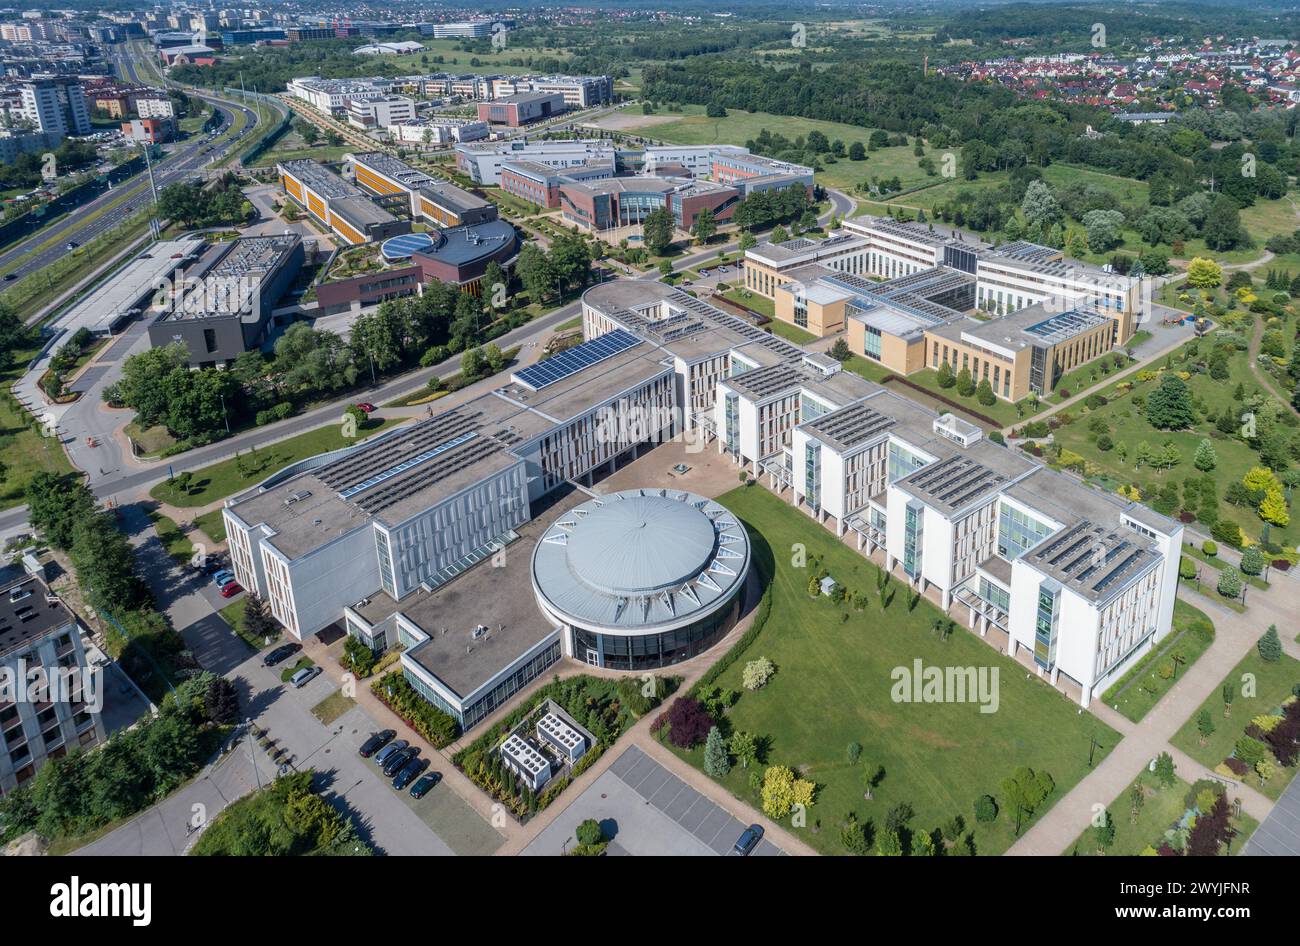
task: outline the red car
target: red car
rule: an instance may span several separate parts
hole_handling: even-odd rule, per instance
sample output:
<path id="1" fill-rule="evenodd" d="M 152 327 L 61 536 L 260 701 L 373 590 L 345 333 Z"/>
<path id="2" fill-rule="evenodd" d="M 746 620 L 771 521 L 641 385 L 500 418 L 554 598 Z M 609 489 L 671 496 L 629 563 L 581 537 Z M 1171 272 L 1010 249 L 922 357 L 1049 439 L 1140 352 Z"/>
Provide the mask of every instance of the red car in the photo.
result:
<path id="1" fill-rule="evenodd" d="M 374 405 L 368 402 L 362 402 L 354 405 L 359 409 L 367 414 L 374 412 L 376 409 Z"/>
<path id="2" fill-rule="evenodd" d="M 223 598 L 230 598 L 244 590 L 240 584 L 236 581 L 232 581 L 220 588 L 220 593 Z"/>

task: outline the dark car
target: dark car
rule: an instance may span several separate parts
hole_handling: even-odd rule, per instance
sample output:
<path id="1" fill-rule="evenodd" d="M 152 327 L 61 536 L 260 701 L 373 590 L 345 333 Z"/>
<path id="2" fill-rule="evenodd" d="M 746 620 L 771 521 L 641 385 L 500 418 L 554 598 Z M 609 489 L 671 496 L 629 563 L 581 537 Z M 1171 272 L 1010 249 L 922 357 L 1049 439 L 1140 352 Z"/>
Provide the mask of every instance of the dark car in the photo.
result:
<path id="1" fill-rule="evenodd" d="M 374 757 L 376 764 L 382 767 L 394 754 L 403 750 L 409 746 L 409 741 L 400 739 L 390 743 L 378 752 Z"/>
<path id="2" fill-rule="evenodd" d="M 359 753 L 362 758 L 369 758 L 391 741 L 396 735 L 394 730 L 389 729 L 372 734 L 362 745 L 359 750 Z"/>
<path id="3" fill-rule="evenodd" d="M 397 773 L 400 769 L 417 756 L 420 750 L 416 747 L 408 746 L 394 753 L 383 763 L 382 770 L 385 776 L 390 778 Z"/>
<path id="4" fill-rule="evenodd" d="M 747 856 L 751 854 L 763 837 L 764 829 L 759 825 L 753 824 L 744 830 L 734 845 L 732 852 L 733 856 Z"/>
<path id="5" fill-rule="evenodd" d="M 429 760 L 418 757 L 413 757 L 406 762 L 395 775 L 392 782 L 393 788 L 400 791 L 405 788 L 429 766 Z"/>
<path id="6" fill-rule="evenodd" d="M 411 787 L 410 794 L 413 798 L 420 799 L 440 781 L 441 777 L 440 773 L 435 771 L 422 775 Z"/>
<path id="7" fill-rule="evenodd" d="M 297 652 L 301 649 L 301 645 L 296 643 L 288 643 L 274 649 L 264 656 L 264 665 L 268 667 L 274 666 L 282 662 Z"/>

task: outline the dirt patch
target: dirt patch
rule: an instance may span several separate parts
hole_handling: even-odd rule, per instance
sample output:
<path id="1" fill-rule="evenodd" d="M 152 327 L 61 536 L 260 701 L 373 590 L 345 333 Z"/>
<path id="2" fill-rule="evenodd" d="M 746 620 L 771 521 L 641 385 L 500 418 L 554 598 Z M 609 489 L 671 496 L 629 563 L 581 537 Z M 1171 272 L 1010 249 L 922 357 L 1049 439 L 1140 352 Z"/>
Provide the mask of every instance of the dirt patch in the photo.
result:
<path id="1" fill-rule="evenodd" d="M 583 127 L 592 127 L 617 131 L 631 131 L 679 121 L 683 116 L 679 114 L 648 115 L 624 112 L 617 112 L 602 117 L 591 122 L 585 123 Z"/>

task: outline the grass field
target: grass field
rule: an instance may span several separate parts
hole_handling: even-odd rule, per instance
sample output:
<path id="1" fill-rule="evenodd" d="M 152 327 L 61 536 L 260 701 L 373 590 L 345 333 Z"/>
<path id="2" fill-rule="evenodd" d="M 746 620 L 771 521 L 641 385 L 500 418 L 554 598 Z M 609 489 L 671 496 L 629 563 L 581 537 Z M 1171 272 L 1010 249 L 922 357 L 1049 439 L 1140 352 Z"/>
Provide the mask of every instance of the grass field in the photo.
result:
<path id="1" fill-rule="evenodd" d="M 222 508 L 218 508 L 198 516 L 194 517 L 194 525 L 204 533 L 213 543 L 218 544 L 225 541 L 226 533 Z"/>
<path id="2" fill-rule="evenodd" d="M 322 700 L 312 708 L 311 712 L 323 725 L 328 726 L 356 705 L 355 700 L 345 695 L 339 690 Z"/>
<path id="3" fill-rule="evenodd" d="M 1166 787 L 1151 772 L 1143 770 L 1111 804 L 1108 809 L 1115 831 L 1113 842 L 1105 852 L 1109 856 L 1139 856 L 1148 847 L 1158 849 L 1165 838 L 1165 832 L 1183 818 L 1187 810 L 1186 798 L 1193 786 L 1182 778 L 1176 778 L 1172 785 Z M 1258 822 L 1244 812 L 1230 821 L 1238 833 L 1224 853 L 1239 853 L 1246 841 L 1258 826 Z M 1091 826 L 1084 830 L 1072 845 L 1063 853 L 1069 855 L 1092 856 L 1100 853 L 1095 833 Z M 1136 818 L 1132 816 L 1131 794 L 1134 786 L 1142 786 L 1144 800 Z"/>
<path id="4" fill-rule="evenodd" d="M 149 493 L 156 499 L 181 508 L 202 506 L 231 495 L 262 480 L 291 463 L 358 442 L 403 421 L 388 419 L 364 431 L 365 437 L 354 440 L 343 437 L 338 425 L 331 424 L 261 448 L 243 455 L 244 466 L 241 471 L 239 459 L 233 458 L 193 471 L 193 478 L 188 492 L 180 490 L 174 481 L 165 481 L 154 486 Z"/>
<path id="5" fill-rule="evenodd" d="M 1050 774 L 1057 788 L 1036 814 L 1040 815 L 1087 773 L 1091 739 L 1096 738 L 1098 761 L 1118 743 L 1117 733 L 961 627 L 942 641 L 931 628 L 942 613 L 924 600 L 909 612 L 907 588 L 892 582 L 893 601 L 883 610 L 876 592 L 876 567 L 761 486 L 733 490 L 719 499 L 749 526 L 757 561 L 773 575 L 770 617 L 750 647 L 717 679 L 717 685 L 744 693 L 723 721 L 728 730 L 744 730 L 767 741 L 765 764 L 788 765 L 818 783 L 816 802 L 809 812 L 809 830 L 800 832 L 805 841 L 824 853 L 843 854 L 838 828 L 849 811 L 879 827 L 890 808 L 906 802 L 916 810 L 911 829 L 927 832 L 960 814 L 979 854 L 1001 854 L 1014 840 L 1014 812 L 1002 800 L 1002 782 L 1022 765 Z M 911 670 L 917 660 L 927 666 L 987 668 L 998 670 L 998 709 L 988 714 L 972 702 L 899 702 L 891 692 L 897 673 Z M 791 548 L 821 557 L 830 575 L 850 589 L 867 593 L 871 603 L 861 612 L 807 596 L 808 568 L 791 565 Z M 743 692 L 740 681 L 744 661 L 763 656 L 773 661 L 778 671 L 760 692 Z M 862 758 L 884 768 L 871 801 L 863 799 L 862 766 L 849 763 L 846 748 L 854 741 L 863 747 Z M 720 782 L 739 797 L 754 802 L 748 772 L 738 764 Z M 992 823 L 976 823 L 973 802 L 986 792 L 997 799 L 1001 811 Z M 682 753 L 693 765 L 702 766 L 702 748 Z"/>
<path id="6" fill-rule="evenodd" d="M 24 503 L 23 491 L 33 475 L 40 471 L 61 474 L 73 473 L 73 469 L 60 443 L 54 438 L 45 438 L 28 426 L 30 415 L 8 395 L 13 384 L 22 374 L 38 350 L 33 348 L 14 352 L 13 365 L 0 374 L 0 439 L 0 460 L 4 465 L 4 474 L 0 479 L 0 509 L 9 508 Z"/>
<path id="7" fill-rule="evenodd" d="M 1265 662 L 1253 647 L 1246 657 L 1225 676 L 1221 684 L 1188 719 L 1170 742 L 1194 759 L 1212 769 L 1233 753 L 1234 746 L 1256 715 L 1274 714 L 1300 681 L 1300 662 L 1284 653 L 1276 662 Z M 1252 774 L 1248 782 L 1275 801 L 1296 773 L 1297 767 L 1284 768 L 1279 766 L 1274 777 L 1261 786 L 1257 777 Z M 1202 709 L 1208 710 L 1216 730 L 1203 743 L 1198 731 L 1198 717 Z M 1232 683 L 1235 691 L 1230 717 L 1224 717 L 1223 683 Z"/>
<path id="8" fill-rule="evenodd" d="M 188 564 L 192 559 L 195 553 L 194 542 L 180 528 L 172 519 L 155 511 L 151 511 L 147 514 L 154 527 L 159 539 L 172 559 L 182 565 Z"/>
<path id="9" fill-rule="evenodd" d="M 1175 600 L 1172 633 L 1109 689 L 1101 699 L 1133 722 L 1139 722 L 1177 682 L 1213 642 L 1215 633 L 1214 624 L 1205 613 L 1180 599 Z"/>

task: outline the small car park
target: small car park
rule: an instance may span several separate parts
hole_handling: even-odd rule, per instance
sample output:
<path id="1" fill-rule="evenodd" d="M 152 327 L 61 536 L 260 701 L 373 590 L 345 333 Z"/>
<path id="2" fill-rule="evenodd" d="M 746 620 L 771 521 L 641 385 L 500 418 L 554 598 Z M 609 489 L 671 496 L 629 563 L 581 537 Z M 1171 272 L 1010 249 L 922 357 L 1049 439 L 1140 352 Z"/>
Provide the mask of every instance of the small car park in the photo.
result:
<path id="1" fill-rule="evenodd" d="M 322 672 L 320 666 L 310 666 L 297 671 L 289 681 L 292 687 L 296 689 L 304 686 L 312 680 Z"/>
<path id="2" fill-rule="evenodd" d="M 441 774 L 435 771 L 424 774 L 410 787 L 410 795 L 416 799 L 420 799 L 441 780 Z"/>
<path id="3" fill-rule="evenodd" d="M 277 665 L 296 653 L 301 649 L 301 645 L 296 643 L 287 643 L 276 648 L 265 655 L 263 660 L 264 666 L 271 667 Z"/>
<path id="4" fill-rule="evenodd" d="M 429 766 L 429 760 L 417 756 L 411 758 L 401 767 L 393 778 L 392 784 L 394 789 L 399 791 L 404 789 L 424 771 Z"/>
<path id="5" fill-rule="evenodd" d="M 390 742 L 396 735 L 395 730 L 387 729 L 373 734 L 363 743 L 359 749 L 359 753 L 362 758 L 369 758 Z"/>

